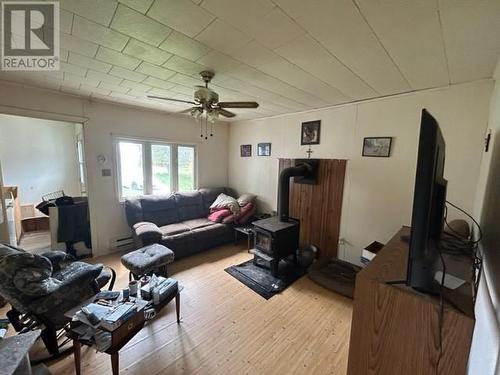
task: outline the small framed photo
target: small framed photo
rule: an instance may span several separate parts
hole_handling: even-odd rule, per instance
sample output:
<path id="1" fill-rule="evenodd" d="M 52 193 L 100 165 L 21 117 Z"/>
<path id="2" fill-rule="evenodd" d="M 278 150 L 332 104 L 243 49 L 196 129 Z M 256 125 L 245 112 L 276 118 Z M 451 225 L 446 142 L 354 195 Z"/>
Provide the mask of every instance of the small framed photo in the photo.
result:
<path id="1" fill-rule="evenodd" d="M 252 155 L 252 145 L 250 144 L 246 145 L 241 145 L 240 148 L 240 156 L 243 157 L 251 157 Z"/>
<path id="2" fill-rule="evenodd" d="M 321 123 L 320 119 L 315 121 L 303 122 L 301 129 L 301 145 L 315 145 L 320 144 L 320 131 Z"/>
<path id="3" fill-rule="evenodd" d="M 365 137 L 363 144 L 362 156 L 367 157 L 390 157 L 391 147 L 392 141 L 392 137 Z"/>
<path id="4" fill-rule="evenodd" d="M 258 156 L 271 156 L 271 143 L 260 143 L 259 142 L 257 152 L 258 150 Z"/>

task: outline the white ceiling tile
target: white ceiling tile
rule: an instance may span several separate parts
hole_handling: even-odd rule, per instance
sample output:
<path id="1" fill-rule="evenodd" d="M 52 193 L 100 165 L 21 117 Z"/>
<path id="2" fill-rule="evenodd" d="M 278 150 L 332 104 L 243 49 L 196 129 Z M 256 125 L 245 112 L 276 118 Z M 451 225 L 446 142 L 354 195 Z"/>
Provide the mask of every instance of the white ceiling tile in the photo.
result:
<path id="1" fill-rule="evenodd" d="M 72 30 L 73 18 L 73 13 L 63 10 L 65 9 L 60 9 L 60 30 L 65 33 L 70 34 L 71 34 Z"/>
<path id="2" fill-rule="evenodd" d="M 134 39 L 131 39 L 123 51 L 125 54 L 136 57 L 153 64 L 157 65 L 161 65 L 165 63 L 172 55 L 171 53 L 165 51 L 158 48 Z"/>
<path id="3" fill-rule="evenodd" d="M 349 99 L 335 88 L 314 77 L 258 43 L 253 41 L 239 51 L 235 56 L 241 61 L 285 82 L 312 95 L 322 99 L 329 104 L 336 104 L 345 102 Z"/>
<path id="4" fill-rule="evenodd" d="M 97 52 L 98 44 L 85 40 L 79 38 L 75 36 L 66 34 L 61 32 L 60 39 L 60 44 L 61 48 L 65 50 L 74 52 L 90 57 L 94 57 Z"/>
<path id="5" fill-rule="evenodd" d="M 77 76 L 73 75 L 69 73 L 64 73 L 64 81 L 68 81 L 78 83 L 83 85 L 83 84 L 89 87 L 96 87 L 100 84 L 100 80 L 93 78 Z"/>
<path id="6" fill-rule="evenodd" d="M 129 91 L 128 94 L 129 95 L 139 98 L 144 99 L 146 99 L 149 94 L 147 91 L 139 90 L 133 90 L 133 89 Z"/>
<path id="7" fill-rule="evenodd" d="M 158 88 L 154 88 L 148 92 L 148 95 L 158 96 L 172 98 L 177 95 L 176 93 L 168 90 Z M 160 100 L 158 99 L 150 99 L 153 100 Z"/>
<path id="8" fill-rule="evenodd" d="M 201 6 L 216 15 L 225 22 L 253 37 L 264 45 L 269 48 L 276 48 L 294 39 L 305 32 L 302 28 L 295 23 L 292 19 L 285 14 L 269 0 L 250 1 L 244 0 L 204 0 Z"/>
<path id="9" fill-rule="evenodd" d="M 213 21 L 215 17 L 205 10 L 194 4 L 189 0 L 156 0 L 147 14 L 150 17 L 170 27 L 191 37 L 195 36 L 199 33 Z"/>
<path id="10" fill-rule="evenodd" d="M 164 50 L 193 61 L 195 61 L 204 55 L 209 51 L 208 47 L 197 41 L 188 37 L 181 33 L 173 31 L 163 43 L 158 47 Z"/>
<path id="11" fill-rule="evenodd" d="M 203 84 L 201 77 L 197 79 L 191 76 L 187 76 L 183 74 L 177 73 L 168 80 L 173 83 L 190 87 Z"/>
<path id="12" fill-rule="evenodd" d="M 210 51 L 209 53 L 201 57 L 197 62 L 208 67 L 212 70 L 217 74 L 218 73 L 227 72 L 235 69 L 242 64 L 238 61 L 224 54 L 217 51 Z"/>
<path id="13" fill-rule="evenodd" d="M 86 40 L 120 51 L 124 48 L 129 38 L 122 34 L 97 24 L 93 22 L 75 15 L 73 27 L 73 35 Z"/>
<path id="14" fill-rule="evenodd" d="M 299 103 L 288 98 L 272 92 L 267 90 L 262 89 L 253 85 L 233 77 L 228 76 L 223 78 L 221 82 L 217 81 L 221 85 L 225 87 L 234 88 L 239 90 L 244 93 L 247 93 L 255 97 L 264 99 L 272 103 L 274 103 L 291 111 L 304 110 L 308 108 L 306 105 Z"/>
<path id="15" fill-rule="evenodd" d="M 136 82 L 127 80 L 125 80 L 119 85 L 128 88 L 135 91 L 139 91 L 146 92 L 152 89 L 152 86 Z"/>
<path id="16" fill-rule="evenodd" d="M 85 76 L 87 72 L 87 68 L 85 68 L 62 62 L 60 62 L 60 71 L 71 74 L 84 77 Z"/>
<path id="17" fill-rule="evenodd" d="M 152 45 L 157 46 L 170 34 L 171 30 L 170 28 L 145 16 L 144 15 L 125 6 L 119 5 L 114 18 L 111 24 L 111 28 L 134 38 Z"/>
<path id="18" fill-rule="evenodd" d="M 165 89 L 167 90 L 175 86 L 175 83 L 169 82 L 153 77 L 147 77 L 142 83 L 149 85 L 156 88 Z"/>
<path id="19" fill-rule="evenodd" d="M 391 56 L 413 88 L 418 89 L 447 85 L 449 82 L 443 41 L 440 36 L 441 30 L 437 2 L 432 1 L 416 1 L 402 2 L 398 0 L 383 0 L 375 2 L 370 0 L 356 0 L 361 11 Z M 388 23 L 388 14 L 392 15 Z"/>
<path id="20" fill-rule="evenodd" d="M 233 72 L 229 73 L 234 77 L 247 82 L 256 86 L 284 96 L 298 102 L 311 108 L 318 108 L 328 106 L 328 103 L 311 95 L 276 78 L 266 74 L 252 67 L 242 65 Z"/>
<path id="21" fill-rule="evenodd" d="M 124 4 L 133 9 L 144 14 L 149 9 L 153 2 L 153 0 L 118 0 L 119 2 Z"/>
<path id="22" fill-rule="evenodd" d="M 239 50 L 247 44 L 251 39 L 251 37 L 236 29 L 232 26 L 218 19 L 217 19 L 204 30 L 196 37 L 197 40 L 212 48 L 224 53 L 231 55 L 236 51 Z"/>
<path id="23" fill-rule="evenodd" d="M 137 82 L 141 82 L 145 80 L 147 76 L 147 75 L 133 71 L 128 70 L 120 67 L 115 66 L 110 70 L 109 74 L 122 78 Z"/>
<path id="24" fill-rule="evenodd" d="M 320 79 L 334 87 L 352 99 L 364 99 L 377 96 L 377 93 L 350 70 L 342 64 L 324 48 L 312 38 L 307 35 L 305 35 L 275 50 L 276 53 Z"/>
<path id="25" fill-rule="evenodd" d="M 500 53 L 500 1 L 494 0 L 471 1 L 467 0 L 439 0 L 439 4 L 451 80 L 454 83 L 492 77 Z"/>
<path id="26" fill-rule="evenodd" d="M 102 82 L 104 82 L 115 85 L 119 85 L 123 80 L 123 79 L 118 77 L 91 70 L 90 69 L 87 73 L 87 77 L 92 79 L 96 79 Z"/>
<path id="27" fill-rule="evenodd" d="M 113 65 L 121 67 L 127 69 L 132 70 L 136 69 L 141 62 L 141 60 L 104 47 L 100 47 L 96 56 L 96 59 L 106 62 Z"/>
<path id="28" fill-rule="evenodd" d="M 188 75 L 195 76 L 199 76 L 199 73 L 204 70 L 207 70 L 208 68 L 204 66 L 183 58 L 179 56 L 174 55 L 162 66 L 176 72 L 182 73 Z"/>
<path id="29" fill-rule="evenodd" d="M 109 72 L 112 66 L 110 64 L 106 63 L 81 55 L 77 54 L 73 52 L 70 52 L 68 60 L 69 63 L 75 65 L 105 73 Z"/>
<path id="30" fill-rule="evenodd" d="M 301 0 L 274 0 L 277 4 L 340 60 L 344 64 L 350 67 L 353 71 L 378 92 L 384 95 L 407 91 L 410 89 L 407 82 L 377 39 L 375 35 L 360 14 L 357 8 L 351 0 L 305 2 Z"/>
<path id="31" fill-rule="evenodd" d="M 167 80 L 176 73 L 172 71 L 165 68 L 160 67 L 150 64 L 146 62 L 142 62 L 137 69 L 138 72 L 152 76 L 160 79 Z"/>
<path id="32" fill-rule="evenodd" d="M 177 85 L 170 89 L 174 93 L 186 95 L 190 97 L 193 99 L 194 92 L 194 88 L 181 85 Z"/>
<path id="33" fill-rule="evenodd" d="M 115 85 L 107 82 L 101 82 L 98 87 L 109 90 L 122 93 L 126 93 L 131 90 L 130 89 L 119 85 Z"/>
<path id="34" fill-rule="evenodd" d="M 105 96 L 110 94 L 111 90 L 104 89 L 99 87 L 95 87 L 89 86 L 85 84 L 82 84 L 80 88 L 86 91 L 89 91 L 96 94 L 103 95 Z"/>
<path id="35" fill-rule="evenodd" d="M 60 0 L 60 7 L 66 10 L 77 14 L 85 18 L 93 20 L 93 21 L 105 26 L 109 26 L 117 5 L 117 2 L 112 0 Z"/>

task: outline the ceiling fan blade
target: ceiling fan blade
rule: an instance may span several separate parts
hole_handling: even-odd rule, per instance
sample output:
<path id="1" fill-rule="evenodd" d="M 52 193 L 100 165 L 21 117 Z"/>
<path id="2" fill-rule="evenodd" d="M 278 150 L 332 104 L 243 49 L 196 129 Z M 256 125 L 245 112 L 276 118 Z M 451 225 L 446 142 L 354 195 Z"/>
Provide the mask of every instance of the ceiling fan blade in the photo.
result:
<path id="1" fill-rule="evenodd" d="M 217 107 L 224 108 L 258 108 L 259 104 L 256 102 L 220 102 L 216 104 L 219 106 Z"/>
<path id="2" fill-rule="evenodd" d="M 179 112 L 177 113 L 190 113 L 193 109 L 197 108 L 201 108 L 199 107 L 192 107 L 187 109 L 186 109 Z"/>
<path id="3" fill-rule="evenodd" d="M 225 117 L 231 118 L 236 116 L 237 115 L 233 113 L 224 109 L 220 108 L 218 110 L 219 114 Z"/>
<path id="4" fill-rule="evenodd" d="M 155 99 L 159 99 L 168 101 L 172 101 L 184 103 L 191 104 L 197 104 L 197 103 L 190 101 L 182 100 L 178 99 L 168 98 L 156 96 L 148 96 L 148 98 Z"/>

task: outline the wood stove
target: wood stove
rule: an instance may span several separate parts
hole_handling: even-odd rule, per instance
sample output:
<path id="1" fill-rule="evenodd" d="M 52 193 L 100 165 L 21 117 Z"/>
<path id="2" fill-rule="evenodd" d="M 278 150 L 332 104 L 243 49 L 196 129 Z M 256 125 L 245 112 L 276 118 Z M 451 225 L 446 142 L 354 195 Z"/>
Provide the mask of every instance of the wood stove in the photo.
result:
<path id="1" fill-rule="evenodd" d="M 272 275 L 276 277 L 278 273 L 278 267 L 280 260 L 293 255 L 295 263 L 297 260 L 296 252 L 298 248 L 299 244 L 300 224 L 298 220 L 289 217 L 289 185 L 291 177 L 299 177 L 312 178 L 317 172 L 317 160 L 312 160 L 309 162 L 301 161 L 299 165 L 284 169 L 281 173 L 279 178 L 278 193 L 278 216 L 273 217 L 253 222 L 254 230 L 255 234 L 254 239 L 254 249 L 251 250 L 254 255 L 254 263 L 259 258 L 269 262 Z"/>

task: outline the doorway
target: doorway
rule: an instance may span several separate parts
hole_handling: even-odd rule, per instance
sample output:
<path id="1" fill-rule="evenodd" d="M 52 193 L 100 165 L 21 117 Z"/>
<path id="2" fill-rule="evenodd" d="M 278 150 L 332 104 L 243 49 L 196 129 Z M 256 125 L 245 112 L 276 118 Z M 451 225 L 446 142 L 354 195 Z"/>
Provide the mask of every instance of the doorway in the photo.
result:
<path id="1" fill-rule="evenodd" d="M 6 213 L 9 242 L 30 252 L 39 253 L 51 250 L 67 250 L 69 244 L 77 250 L 79 256 L 90 255 L 90 222 L 88 218 L 88 208 L 83 129 L 83 124 L 0 114 L 0 157 L 3 173 L 3 200 Z M 83 213 L 73 214 L 74 209 L 65 209 L 60 207 L 72 204 L 81 204 Z M 76 231 L 65 223 L 74 222 L 75 218 L 80 226 Z M 86 218 L 89 231 L 84 230 L 85 234 L 80 233 Z M 69 239 L 75 232 L 79 233 L 79 238 Z"/>

